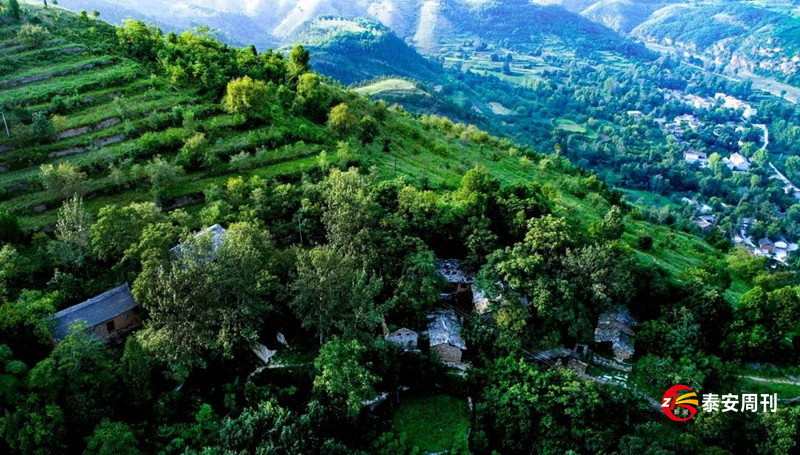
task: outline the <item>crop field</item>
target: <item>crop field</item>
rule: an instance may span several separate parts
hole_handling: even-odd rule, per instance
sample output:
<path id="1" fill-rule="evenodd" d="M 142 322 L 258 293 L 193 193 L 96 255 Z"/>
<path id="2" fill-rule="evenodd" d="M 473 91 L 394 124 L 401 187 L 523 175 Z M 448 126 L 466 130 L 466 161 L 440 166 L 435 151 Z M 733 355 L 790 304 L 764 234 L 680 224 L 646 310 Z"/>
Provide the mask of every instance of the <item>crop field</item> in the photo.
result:
<path id="1" fill-rule="evenodd" d="M 0 201 L 18 216 L 23 227 L 31 230 L 42 228 L 55 222 L 60 199 L 48 193 L 42 186 L 40 165 L 70 163 L 86 175 L 86 207 L 91 213 L 110 203 L 120 204 L 153 199 L 148 189 L 137 180 L 119 182 L 112 169 L 143 163 L 157 154 L 169 159 L 178 153 L 186 137 L 186 112 L 191 112 L 191 119 L 209 139 L 211 151 L 222 159 L 222 164 L 211 171 L 191 172 L 179 177 L 166 196 L 165 207 L 181 196 L 197 194 L 213 184 L 225 182 L 232 171 L 225 162 L 231 155 L 249 153 L 248 169 L 237 168 L 235 173 L 275 177 L 299 174 L 315 165 L 320 149 L 319 144 L 285 146 L 292 143 L 290 131 L 299 127 L 312 132 L 311 137 L 325 138 L 319 126 L 308 123 L 303 125 L 287 124 L 278 119 L 270 125 L 253 129 L 221 110 L 217 102 L 187 89 L 177 89 L 164 78 L 153 75 L 138 63 L 92 49 L 92 43 L 49 38 L 37 43 L 24 43 L 18 38 L 19 26 L 4 26 L 0 34 L 0 45 L 3 55 L 0 61 L 0 105 L 7 118 L 10 135 L 0 135 Z M 53 135 L 51 141 L 33 137 L 20 117 L 39 112 L 52 117 Z M 43 26 L 52 26 L 63 20 L 57 12 L 43 14 Z"/>

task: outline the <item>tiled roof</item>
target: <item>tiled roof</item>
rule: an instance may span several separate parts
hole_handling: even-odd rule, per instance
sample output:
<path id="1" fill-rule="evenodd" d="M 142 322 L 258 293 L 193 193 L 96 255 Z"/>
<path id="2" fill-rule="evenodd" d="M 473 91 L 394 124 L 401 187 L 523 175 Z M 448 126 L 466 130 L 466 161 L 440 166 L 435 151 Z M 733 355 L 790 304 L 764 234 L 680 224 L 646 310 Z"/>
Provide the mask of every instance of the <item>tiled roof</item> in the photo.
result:
<path id="1" fill-rule="evenodd" d="M 443 344 L 450 344 L 466 351 L 466 343 L 460 336 L 461 324 L 455 310 L 449 309 L 437 310 L 427 316 L 430 320 L 428 327 L 428 334 L 431 347 Z"/>
<path id="2" fill-rule="evenodd" d="M 112 319 L 138 306 L 130 291 L 129 285 L 126 283 L 122 285 L 74 306 L 65 309 L 57 313 L 53 318 L 56 324 L 52 331 L 54 338 L 58 341 L 68 335 L 70 326 L 79 321 L 85 321 L 90 328 Z"/>

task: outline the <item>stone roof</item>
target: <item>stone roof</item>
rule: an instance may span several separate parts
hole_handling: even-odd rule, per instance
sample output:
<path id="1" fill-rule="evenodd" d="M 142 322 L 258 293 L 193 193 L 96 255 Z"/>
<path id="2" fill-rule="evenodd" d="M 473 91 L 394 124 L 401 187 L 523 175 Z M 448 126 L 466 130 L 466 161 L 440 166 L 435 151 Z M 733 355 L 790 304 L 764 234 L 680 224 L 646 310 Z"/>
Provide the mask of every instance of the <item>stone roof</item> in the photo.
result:
<path id="1" fill-rule="evenodd" d="M 471 283 L 473 280 L 473 274 L 466 270 L 461 260 L 457 259 L 437 259 L 435 262 L 436 271 L 450 283 Z"/>
<path id="2" fill-rule="evenodd" d="M 385 338 L 388 342 L 392 343 L 407 349 L 416 349 L 418 345 L 418 339 L 419 335 L 414 331 L 406 328 L 401 328 L 386 335 Z"/>
<path id="3" fill-rule="evenodd" d="M 226 234 L 226 231 L 220 224 L 216 224 L 203 229 L 195 234 L 192 238 L 197 239 L 206 235 L 210 235 L 212 243 L 211 250 L 211 256 L 209 260 L 213 261 L 216 252 L 222 243 L 222 241 Z M 171 250 L 177 258 L 182 256 L 184 252 L 184 248 L 183 244 L 179 244 L 174 247 Z"/>
<path id="4" fill-rule="evenodd" d="M 443 344 L 450 344 L 462 350 L 466 350 L 466 343 L 461 337 L 461 323 L 454 309 L 441 309 L 435 311 L 428 315 L 429 322 L 428 329 L 428 334 L 431 347 Z"/>
<path id="5" fill-rule="evenodd" d="M 129 285 L 126 283 L 118 287 L 78 304 L 58 312 L 53 318 L 56 324 L 52 331 L 54 339 L 61 340 L 69 333 L 70 326 L 79 321 L 85 321 L 90 328 L 110 320 L 138 306 L 130 291 Z"/>
<path id="6" fill-rule="evenodd" d="M 633 334 L 631 327 L 636 321 L 627 309 L 622 307 L 604 312 L 600 315 L 594 336 L 594 342 L 611 342 L 613 350 L 623 352 L 633 356 L 634 350 L 632 338 Z"/>

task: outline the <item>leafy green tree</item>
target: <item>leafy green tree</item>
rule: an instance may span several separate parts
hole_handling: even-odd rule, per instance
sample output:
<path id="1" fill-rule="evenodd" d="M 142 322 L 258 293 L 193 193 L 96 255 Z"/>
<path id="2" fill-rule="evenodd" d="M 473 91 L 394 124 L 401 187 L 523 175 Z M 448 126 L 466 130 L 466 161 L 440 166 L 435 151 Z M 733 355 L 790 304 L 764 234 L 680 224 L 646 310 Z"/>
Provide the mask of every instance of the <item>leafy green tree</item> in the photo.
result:
<path id="1" fill-rule="evenodd" d="M 143 406 L 149 403 L 153 393 L 154 385 L 151 380 L 152 375 L 157 365 L 150 353 L 145 349 L 137 336 L 130 336 L 126 340 L 119 367 L 119 373 L 129 397 L 130 402 L 135 406 Z"/>
<path id="2" fill-rule="evenodd" d="M 154 203 L 133 203 L 124 207 L 109 205 L 100 209 L 97 221 L 90 229 L 90 243 L 93 254 L 101 259 L 121 258 L 127 249 L 138 243 L 142 233 L 148 225 L 166 221 L 166 217 Z"/>
<path id="3" fill-rule="evenodd" d="M 373 116 L 367 115 L 362 117 L 359 123 L 360 128 L 359 135 L 359 139 L 362 146 L 372 143 L 378 134 L 378 123 Z"/>
<path id="4" fill-rule="evenodd" d="M 300 455 L 314 452 L 313 445 L 315 439 L 307 420 L 299 417 L 290 410 L 281 407 L 275 399 L 262 401 L 255 407 L 247 408 L 236 418 L 227 417 L 222 423 L 217 441 L 217 449 L 230 453 L 279 453 L 289 455 Z"/>
<path id="5" fill-rule="evenodd" d="M 371 363 L 365 362 L 364 355 L 367 349 L 356 340 L 345 341 L 336 336 L 323 345 L 317 358 L 314 363 L 317 374 L 314 380 L 314 392 L 321 397 L 329 401 L 334 408 L 341 413 L 352 417 L 358 415 L 365 401 L 372 399 L 376 396 L 374 386 L 380 379 L 370 371 Z"/>
<path id="6" fill-rule="evenodd" d="M 297 267 L 297 278 L 292 287 L 294 295 L 291 306 L 299 317 L 304 328 L 313 329 L 317 332 L 320 345 L 332 334 L 341 334 L 347 339 L 366 338 L 371 330 L 375 329 L 382 319 L 382 308 L 374 302 L 383 285 L 381 279 L 365 271 L 359 261 L 341 249 L 331 245 L 317 247 L 299 253 Z"/>
<path id="7" fill-rule="evenodd" d="M 226 93 L 223 100 L 223 107 L 227 112 L 235 114 L 241 114 L 253 118 L 255 117 L 265 119 L 269 117 L 268 112 L 270 105 L 269 90 L 266 83 L 258 80 L 254 80 L 248 76 L 232 80 L 227 84 Z"/>
<path id="8" fill-rule="evenodd" d="M 143 170 L 144 174 L 149 181 L 151 186 L 151 193 L 158 205 L 160 205 L 162 198 L 166 196 L 169 190 L 173 187 L 177 180 L 184 172 L 183 168 L 178 165 L 170 163 L 160 156 L 156 156 L 144 166 Z"/>
<path id="9" fill-rule="evenodd" d="M 141 61 L 152 62 L 157 61 L 157 53 L 163 46 L 163 36 L 161 30 L 155 26 L 148 25 L 141 21 L 130 19 L 125 19 L 120 26 L 115 28 L 119 43 L 124 50 L 126 55 Z"/>
<path id="10" fill-rule="evenodd" d="M 17 218 L 12 214 L 8 208 L 4 206 L 0 206 L 0 243 L 17 243 L 22 239 L 23 233 L 19 225 Z"/>
<path id="11" fill-rule="evenodd" d="M 15 404 L 21 399 L 27 373 L 27 367 L 24 362 L 13 358 L 13 354 L 10 348 L 6 345 L 0 345 L 0 406 L 6 409 L 13 404 Z"/>
<path id="12" fill-rule="evenodd" d="M 625 228 L 623 221 L 623 213 L 619 206 L 614 205 L 610 208 L 599 225 L 593 228 L 594 234 L 605 240 L 611 241 L 614 240 L 618 240 L 624 232 Z"/>
<path id="13" fill-rule="evenodd" d="M 65 199 L 76 195 L 81 196 L 86 193 L 86 187 L 84 182 L 86 175 L 74 166 L 68 163 L 59 163 L 57 167 L 50 164 L 44 164 L 40 166 L 40 174 L 43 187 L 53 197 L 61 199 Z"/>
<path id="14" fill-rule="evenodd" d="M 9 410 L 0 429 L 3 433 L 6 442 L 13 452 L 25 454 L 41 454 L 64 453 L 67 448 L 67 441 L 68 431 L 65 426 L 66 419 L 63 410 L 57 405 L 44 403 L 41 397 L 31 393 L 23 404 Z"/>
<path id="15" fill-rule="evenodd" d="M 327 123 L 328 127 L 336 133 L 341 138 L 347 137 L 355 131 L 358 125 L 359 121 L 357 117 L 351 113 L 348 104 L 344 103 L 340 103 L 332 108 L 329 114 Z"/>
<path id="16" fill-rule="evenodd" d="M 50 245 L 49 251 L 56 263 L 63 264 L 78 268 L 82 266 L 89 250 L 91 220 L 83 205 L 83 199 L 79 197 L 74 197 L 64 202 L 59 211 L 56 226 L 56 241 Z"/>
<path id="17" fill-rule="evenodd" d="M 9 0 L 8 5 L 9 10 L 8 12 L 9 16 L 18 21 L 21 19 L 20 10 L 20 6 L 18 2 L 18 0 Z"/>
<path id="18" fill-rule="evenodd" d="M 42 46 L 46 43 L 50 36 L 50 32 L 42 26 L 26 23 L 22 25 L 17 33 L 17 38 L 30 47 L 37 48 Z M 49 135 L 40 137 L 42 139 L 48 138 L 48 140 L 52 138 L 53 130 L 52 121 L 42 112 L 38 112 L 33 115 L 34 125 L 34 129 L 37 133 L 49 133 Z M 37 120 L 39 124 L 37 126 Z"/>
<path id="19" fill-rule="evenodd" d="M 800 177 L 800 156 L 792 155 L 787 158 L 785 162 L 785 168 L 788 175 L 787 176 L 788 178 L 793 179 Z"/>
<path id="20" fill-rule="evenodd" d="M 171 367 L 177 379 L 184 379 L 194 367 L 205 366 L 208 355 L 231 357 L 237 348 L 249 348 L 270 309 L 269 300 L 276 290 L 276 279 L 270 272 L 274 249 L 271 235 L 250 224 L 238 223 L 230 226 L 216 252 L 210 235 L 189 238 L 182 242 L 182 254 L 171 260 L 156 256 L 145 258 L 141 274 L 134 281 L 133 292 L 138 302 L 149 312 L 150 320 L 138 339 L 160 360 Z"/>
<path id="21" fill-rule="evenodd" d="M 361 257 L 369 254 L 369 237 L 379 215 L 379 209 L 367 179 L 359 173 L 356 168 L 350 168 L 346 173 L 336 169 L 332 169 L 329 175 L 320 185 L 323 196 L 323 211 L 322 220 L 326 229 L 327 237 L 329 242 L 353 254 L 363 253 Z"/>
<path id="22" fill-rule="evenodd" d="M 88 332 L 85 323 L 73 325 L 69 335 L 60 341 L 49 357 L 38 363 L 30 372 L 29 385 L 34 394 L 40 397 L 48 404 L 54 404 L 64 411 L 64 415 L 70 417 L 63 423 L 75 436 L 88 434 L 100 420 L 109 415 L 113 404 L 118 395 L 117 379 L 114 371 L 113 354 L 105 343 Z"/>
<path id="23" fill-rule="evenodd" d="M 306 114 L 313 120 L 317 122 L 325 122 L 329 109 L 333 99 L 333 94 L 327 85 L 323 83 L 320 77 L 314 73 L 305 73 L 299 77 L 297 85 L 297 93 L 304 108 Z"/>
<path id="24" fill-rule="evenodd" d="M 476 404 L 478 426 L 477 430 L 484 433 L 495 447 L 504 454 L 554 453 L 587 452 L 596 453 L 613 451 L 625 426 L 626 413 L 620 413 L 615 401 L 600 394 L 610 394 L 612 390 L 591 381 L 582 381 L 574 377 L 568 370 L 540 371 L 530 363 L 512 358 L 502 358 L 491 365 L 481 395 Z M 637 407 L 635 400 L 625 401 L 627 408 Z"/>
<path id="25" fill-rule="evenodd" d="M 84 455 L 137 455 L 141 453 L 137 447 L 138 442 L 133 431 L 127 424 L 120 422 L 115 422 L 105 419 L 96 426 L 91 436 L 87 438 L 87 445 Z"/>
<path id="26" fill-rule="evenodd" d="M 41 358 L 42 354 L 46 354 L 51 343 L 50 323 L 46 318 L 55 312 L 55 302 L 58 294 L 44 294 L 38 291 L 23 291 L 16 301 L 3 303 L 0 307 L 0 344 L 8 345 L 19 358 L 24 360 Z"/>
<path id="27" fill-rule="evenodd" d="M 296 45 L 289 54 L 288 74 L 290 81 L 297 81 L 300 76 L 309 72 L 310 70 L 310 53 L 301 45 Z"/>

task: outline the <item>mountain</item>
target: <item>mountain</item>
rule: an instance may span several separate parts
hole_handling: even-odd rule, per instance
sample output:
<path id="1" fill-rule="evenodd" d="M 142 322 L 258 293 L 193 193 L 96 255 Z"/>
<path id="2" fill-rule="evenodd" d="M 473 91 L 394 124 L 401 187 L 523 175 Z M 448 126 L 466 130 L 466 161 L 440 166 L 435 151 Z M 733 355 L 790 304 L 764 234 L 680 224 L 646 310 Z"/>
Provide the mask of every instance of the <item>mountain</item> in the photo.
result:
<path id="1" fill-rule="evenodd" d="M 435 82 L 442 77 L 442 66 L 431 62 L 402 40 L 389 28 L 379 23 L 363 19 L 347 19 L 336 16 L 324 16 L 305 23 L 288 38 L 289 42 L 302 43 L 312 51 L 312 66 L 316 71 L 336 79 L 347 85 L 357 82 L 387 76 L 399 76 L 427 82 Z"/>
<path id="2" fill-rule="evenodd" d="M 671 5 L 656 11 L 646 20 L 631 30 L 631 35 L 647 41 L 688 51 L 718 68 L 732 73 L 736 72 L 753 73 L 774 78 L 795 85 L 800 84 L 800 19 L 792 14 L 792 8 L 771 8 L 748 2 L 711 2 L 707 3 L 677 4 Z"/>
<path id="3" fill-rule="evenodd" d="M 676 0 L 600 0 L 581 11 L 582 15 L 597 22 L 601 23 L 617 31 L 626 33 L 650 18 L 654 12 L 671 4 L 678 3 Z"/>

